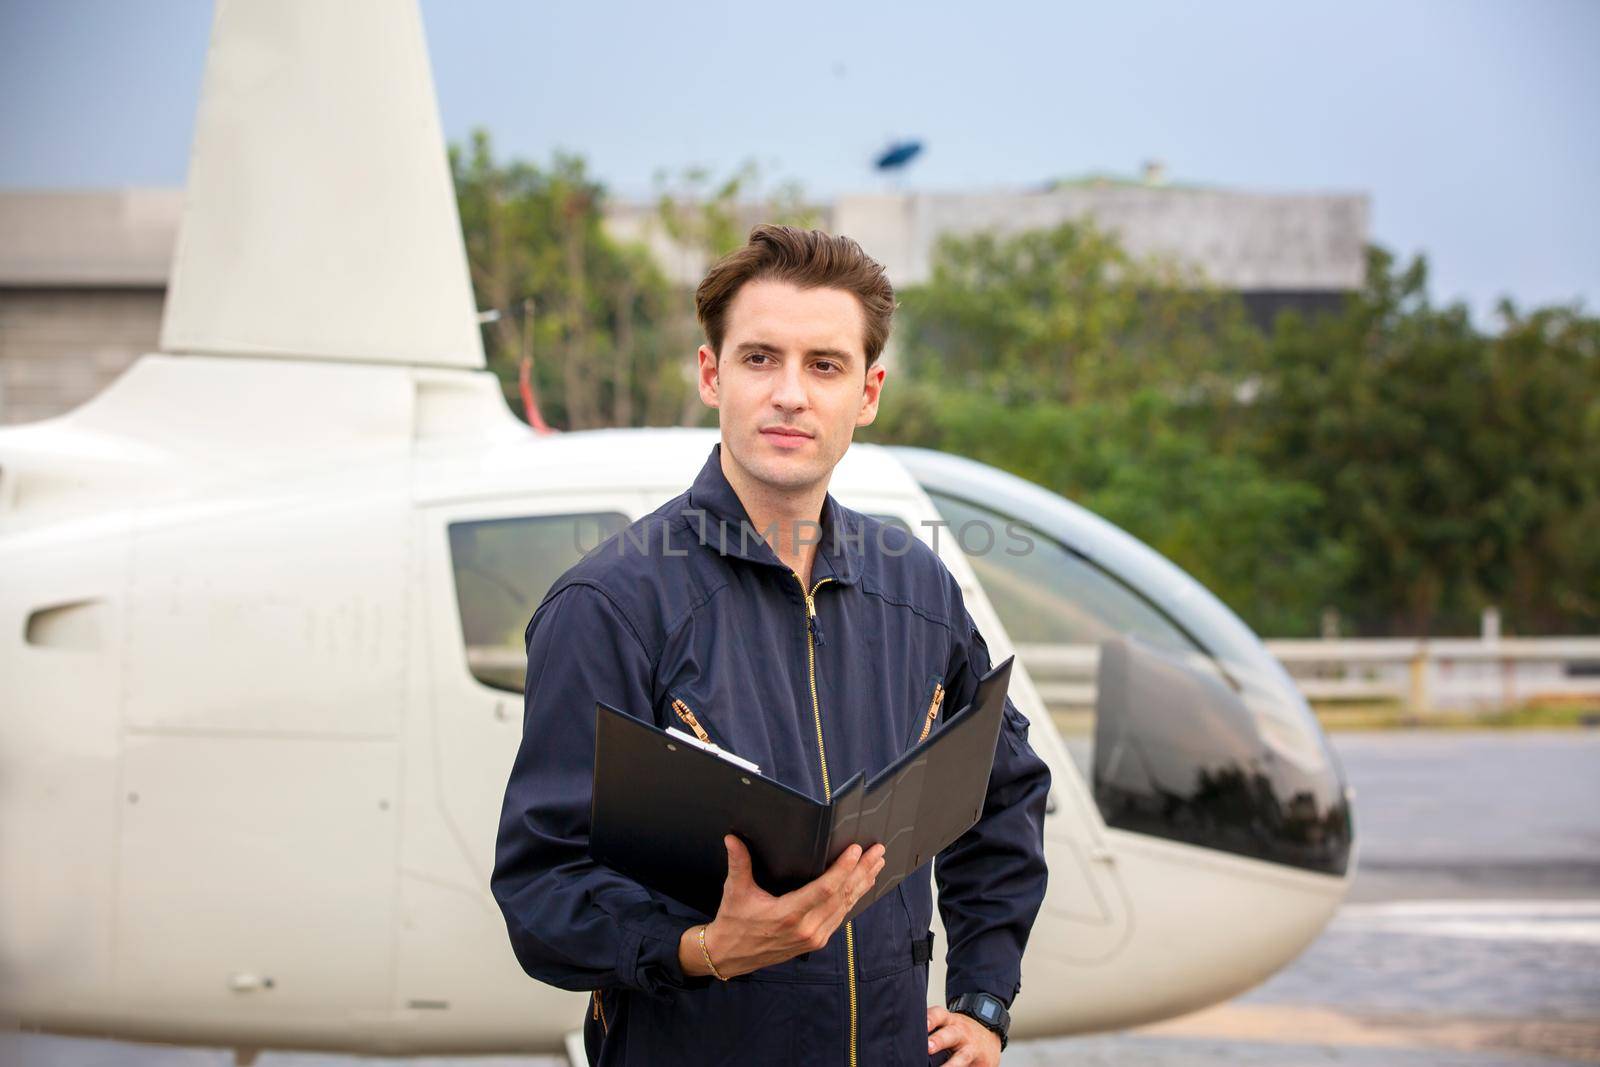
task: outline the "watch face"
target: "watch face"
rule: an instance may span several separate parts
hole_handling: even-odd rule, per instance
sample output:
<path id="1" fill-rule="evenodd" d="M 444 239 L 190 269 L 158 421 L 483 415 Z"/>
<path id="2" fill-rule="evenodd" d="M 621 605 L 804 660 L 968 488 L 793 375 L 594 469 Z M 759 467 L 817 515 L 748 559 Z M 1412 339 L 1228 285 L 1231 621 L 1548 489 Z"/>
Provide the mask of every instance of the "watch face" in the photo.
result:
<path id="1" fill-rule="evenodd" d="M 997 1022 L 999 1017 L 999 1007 L 993 1000 L 985 1000 L 978 1006 L 978 1012 L 982 1019 L 988 1022 Z"/>

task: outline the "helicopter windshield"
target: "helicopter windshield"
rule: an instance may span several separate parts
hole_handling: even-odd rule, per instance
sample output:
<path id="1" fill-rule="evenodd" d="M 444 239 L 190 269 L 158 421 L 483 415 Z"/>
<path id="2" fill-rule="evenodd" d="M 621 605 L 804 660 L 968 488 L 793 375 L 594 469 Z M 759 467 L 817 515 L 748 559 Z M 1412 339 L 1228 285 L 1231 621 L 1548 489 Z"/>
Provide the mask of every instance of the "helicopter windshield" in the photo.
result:
<path id="1" fill-rule="evenodd" d="M 1243 622 L 1197 582 L 1146 546 L 1054 493 L 983 464 L 918 449 L 898 449 L 946 521 L 1037 685 L 1107 825 L 1311 870 L 1343 874 L 1353 838 L 1342 774 L 1309 707 L 1292 680 Z"/>

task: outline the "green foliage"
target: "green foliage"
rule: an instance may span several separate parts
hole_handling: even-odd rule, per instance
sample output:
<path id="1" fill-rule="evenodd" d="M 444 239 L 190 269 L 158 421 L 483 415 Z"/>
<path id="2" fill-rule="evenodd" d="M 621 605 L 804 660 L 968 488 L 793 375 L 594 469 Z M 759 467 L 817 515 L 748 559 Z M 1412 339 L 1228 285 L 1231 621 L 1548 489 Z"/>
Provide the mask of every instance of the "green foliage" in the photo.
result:
<path id="1" fill-rule="evenodd" d="M 1426 298 L 1427 263 L 1419 257 L 1400 270 L 1389 254 L 1375 248 L 1369 256 L 1367 283 L 1341 314 L 1307 322 L 1291 315 L 1279 320 L 1252 413 L 1254 454 L 1273 472 L 1316 485 L 1326 497 L 1321 522 L 1360 559 L 1339 603 L 1366 633 L 1472 632 L 1484 605 L 1501 605 L 1509 628 L 1537 632 L 1592 628 L 1600 621 L 1600 561 L 1590 534 L 1600 501 L 1600 325 L 1570 309 L 1547 309 L 1523 318 L 1506 306 L 1502 334 L 1487 337 L 1475 329 L 1460 304 L 1437 309 Z"/>
<path id="2" fill-rule="evenodd" d="M 1132 259 L 1112 236 L 1083 221 L 1011 236 L 985 235 L 940 241 L 928 284 L 904 292 L 897 340 L 906 381 L 893 378 L 868 439 L 922 444 L 986 461 L 1066 495 L 1138 536 L 1203 582 L 1258 627 L 1275 634 L 1315 632 L 1322 607 L 1337 593 L 1354 559 L 1312 521 L 1323 499 L 1309 483 L 1270 475 L 1257 459 L 1236 447 L 1244 409 L 1237 398 L 1248 375 L 1264 361 L 1265 345 L 1237 298 L 1167 264 Z"/>
<path id="3" fill-rule="evenodd" d="M 778 184 L 770 193 L 761 193 L 761 169 L 752 161 L 748 161 L 720 181 L 703 167 L 688 167 L 674 178 L 662 170 L 655 175 L 657 190 L 656 215 L 663 231 L 674 243 L 696 255 L 706 265 L 742 245 L 754 223 L 765 222 L 811 228 L 820 224 L 817 210 L 806 202 L 799 185 L 791 182 Z"/>
<path id="4" fill-rule="evenodd" d="M 1130 532 L 1185 569 L 1263 632 L 1275 635 L 1314 633 L 1322 606 L 1334 599 L 1353 564 L 1352 555 L 1317 526 L 1322 494 L 1307 484 L 1271 477 L 1252 456 L 1215 449 L 1201 419 L 1176 400 L 1151 387 L 1122 398 L 1072 406 L 1049 400 L 1009 404 L 994 396 L 915 381 L 888 388 L 870 439 L 938 448 L 989 463 L 1059 492 Z"/>
<path id="5" fill-rule="evenodd" d="M 941 240 L 928 284 L 904 291 L 880 418 L 857 439 L 921 445 L 976 457 L 1071 497 L 1152 545 L 1213 590 L 1261 632 L 1278 637 L 1317 633 L 1324 610 L 1335 606 L 1354 633 L 1474 633 L 1480 608 L 1497 604 L 1511 632 L 1595 632 L 1600 623 L 1600 402 L 1600 320 L 1564 306 L 1522 312 L 1506 303 L 1497 334 L 1477 330 L 1463 307 L 1429 302 L 1425 260 L 1398 265 L 1386 251 L 1370 251 L 1366 284 L 1336 314 L 1282 316 L 1268 335 L 1251 326 L 1238 299 L 1171 265 L 1130 256 L 1113 237 L 1084 222 L 1016 235 Z M 451 155 L 478 306 L 504 312 L 487 334 L 490 363 L 515 398 L 517 366 L 530 353 L 543 415 L 555 427 L 716 424 L 694 390 L 694 352 L 700 340 L 688 287 L 670 284 L 649 252 L 610 237 L 603 225 L 604 192 L 578 158 L 558 155 L 546 166 L 495 162 L 486 134 Z M 658 179 L 658 204 L 643 233 L 701 266 L 739 244 L 755 221 L 818 222 L 794 186 L 759 196 L 759 173 L 749 165 L 720 180 L 702 169 Z"/>
<path id="6" fill-rule="evenodd" d="M 900 372 L 890 377 L 879 418 L 861 439 L 916 444 L 974 456 L 1065 494 L 1132 532 L 1201 580 L 1263 633 L 1286 636 L 1317 633 L 1324 609 L 1333 606 L 1358 633 L 1473 633 L 1483 606 L 1499 605 L 1509 630 L 1591 633 L 1600 622 L 1600 387 L 1600 321 L 1567 307 L 1522 314 L 1506 305 L 1499 335 L 1483 335 L 1460 305 L 1437 308 L 1428 301 L 1426 262 L 1418 257 L 1402 269 L 1382 250 L 1370 251 L 1366 286 L 1333 315 L 1281 317 L 1269 337 L 1250 327 L 1234 299 L 1172 269 L 1132 260 L 1113 238 L 1085 224 L 1007 237 L 988 235 L 940 242 L 929 283 L 902 294 Z"/>
<path id="7" fill-rule="evenodd" d="M 557 154 L 547 166 L 495 160 L 489 135 L 479 130 L 465 149 L 452 145 L 450 157 L 471 274 L 479 307 L 500 312 L 485 336 L 489 366 L 500 378 L 513 410 L 523 413 L 517 382 L 522 358 L 531 356 L 531 378 L 542 416 L 553 427 L 572 430 L 614 426 L 715 424 L 715 412 L 701 404 L 694 380 L 695 352 L 701 340 L 689 291 L 670 283 L 647 248 L 615 239 L 605 228 L 605 192 L 579 157 Z M 793 185 L 780 185 L 761 195 L 759 169 L 748 163 L 721 180 L 701 168 L 686 170 L 673 181 L 658 174 L 659 198 L 645 236 L 654 228 L 692 262 L 705 264 L 741 243 L 750 225 L 759 220 L 816 225 L 816 215 Z"/>
<path id="8" fill-rule="evenodd" d="M 576 156 L 557 155 L 547 168 L 522 162 L 496 163 L 488 135 L 478 130 L 467 152 L 452 147 L 451 161 L 470 267 L 479 307 L 500 310 L 486 337 L 490 368 L 502 378 L 509 398 L 516 398 L 518 365 L 524 354 L 532 356 L 533 380 L 543 415 L 550 424 L 566 429 L 676 423 L 692 394 L 692 383 L 684 368 L 681 329 L 674 331 L 678 296 L 645 251 L 613 241 L 602 228 L 604 191 Z M 513 409 L 522 412 L 520 399 L 512 399 Z"/>
<path id="9" fill-rule="evenodd" d="M 1363 564 L 1347 589 L 1342 607 L 1366 629 L 1424 632 L 1436 612 L 1461 607 L 1449 599 L 1472 594 L 1447 576 L 1471 574 L 1474 548 L 1472 513 L 1481 488 L 1470 458 L 1470 440 L 1484 392 L 1479 376 L 1485 347 L 1463 308 L 1432 309 L 1425 298 L 1425 267 L 1419 260 L 1397 275 L 1386 253 L 1371 255 L 1367 289 L 1351 300 L 1345 313 L 1304 322 L 1293 314 L 1280 317 L 1254 413 L 1257 453 L 1278 472 L 1316 484 L 1327 496 L 1325 519 L 1336 536 L 1355 551 Z"/>
<path id="10" fill-rule="evenodd" d="M 1500 307 L 1505 326 L 1490 352 L 1489 384 L 1492 401 L 1474 452 L 1498 489 L 1482 515 L 1491 595 L 1506 606 L 1508 617 L 1525 632 L 1595 631 L 1600 628 L 1600 422 L 1600 320 L 1569 308 L 1546 308 L 1522 316 L 1507 302 Z"/>
<path id="11" fill-rule="evenodd" d="M 937 376 L 953 387 L 983 391 L 1006 400 L 1048 399 L 1067 404 L 1120 398 L 1146 385 L 1202 393 L 1221 387 L 1261 342 L 1236 298 L 1207 286 L 1201 277 L 1166 264 L 1131 258 L 1113 236 L 1085 221 L 1009 236 L 990 234 L 940 239 L 928 283 L 903 293 L 899 343 L 908 375 Z"/>

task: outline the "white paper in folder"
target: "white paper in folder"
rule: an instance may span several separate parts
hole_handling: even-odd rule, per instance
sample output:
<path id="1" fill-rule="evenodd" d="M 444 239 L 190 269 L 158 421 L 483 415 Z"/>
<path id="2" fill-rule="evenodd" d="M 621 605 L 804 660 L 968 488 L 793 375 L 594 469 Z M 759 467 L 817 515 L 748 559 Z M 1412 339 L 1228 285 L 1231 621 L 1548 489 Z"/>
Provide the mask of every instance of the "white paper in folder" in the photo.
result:
<path id="1" fill-rule="evenodd" d="M 718 756 L 728 761 L 758 774 L 762 772 L 759 765 L 725 750 L 713 743 L 704 741 L 675 727 L 668 727 L 665 732 L 677 739 Z"/>

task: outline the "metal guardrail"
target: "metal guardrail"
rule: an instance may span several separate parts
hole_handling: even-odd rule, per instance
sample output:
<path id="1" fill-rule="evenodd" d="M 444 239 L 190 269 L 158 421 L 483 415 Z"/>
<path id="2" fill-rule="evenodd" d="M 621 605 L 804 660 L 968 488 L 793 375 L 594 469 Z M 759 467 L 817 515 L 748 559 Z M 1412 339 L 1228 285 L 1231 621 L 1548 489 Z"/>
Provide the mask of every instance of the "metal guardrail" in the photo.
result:
<path id="1" fill-rule="evenodd" d="M 1307 699 L 1315 703 L 1393 702 L 1415 712 L 1496 710 L 1540 701 L 1591 700 L 1600 706 L 1600 637 L 1495 638 L 1487 639 L 1286 639 L 1265 641 L 1268 651 L 1282 663 Z M 1044 702 L 1054 709 L 1093 707 L 1099 651 L 1095 645 L 1022 644 L 1015 647 Z M 468 648 L 468 665 L 482 681 L 519 690 L 526 655 L 518 646 Z"/>
<path id="2" fill-rule="evenodd" d="M 1600 703 L 1600 637 L 1485 638 L 1267 640 L 1266 647 L 1284 666 L 1308 700 L 1319 703 L 1348 702 L 1397 702 L 1416 712 L 1496 709 L 1543 701 L 1586 699 Z M 1023 644 L 1016 647 L 1043 700 L 1051 706 L 1084 707 L 1093 705 L 1098 648 L 1090 645 Z"/>

